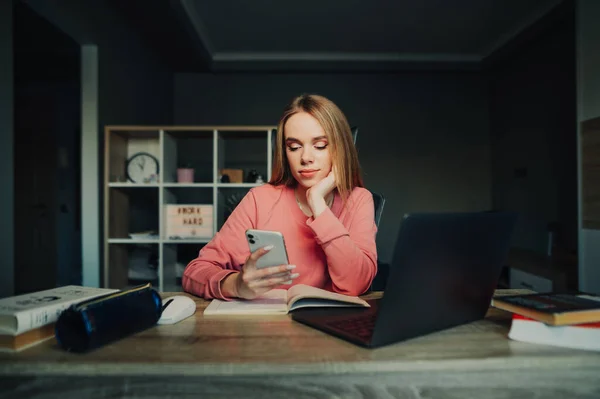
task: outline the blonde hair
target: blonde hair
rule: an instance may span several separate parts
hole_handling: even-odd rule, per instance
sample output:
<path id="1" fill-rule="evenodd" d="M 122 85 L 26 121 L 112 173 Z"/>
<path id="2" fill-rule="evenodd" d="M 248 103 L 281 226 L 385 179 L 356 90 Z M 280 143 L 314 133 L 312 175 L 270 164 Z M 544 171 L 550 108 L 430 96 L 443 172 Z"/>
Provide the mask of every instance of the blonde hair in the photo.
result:
<path id="1" fill-rule="evenodd" d="M 309 114 L 317 120 L 323 129 L 327 138 L 332 164 L 336 171 L 336 185 L 341 197 L 345 201 L 355 187 L 364 187 L 357 151 L 354 145 L 350 127 L 344 114 L 333 102 L 323 96 L 311 94 L 303 94 L 293 99 L 291 103 L 286 107 L 278 125 L 271 178 L 268 184 L 277 185 L 295 186 L 297 183 L 292 174 L 285 152 L 285 125 L 288 119 L 296 113 L 305 112 Z"/>

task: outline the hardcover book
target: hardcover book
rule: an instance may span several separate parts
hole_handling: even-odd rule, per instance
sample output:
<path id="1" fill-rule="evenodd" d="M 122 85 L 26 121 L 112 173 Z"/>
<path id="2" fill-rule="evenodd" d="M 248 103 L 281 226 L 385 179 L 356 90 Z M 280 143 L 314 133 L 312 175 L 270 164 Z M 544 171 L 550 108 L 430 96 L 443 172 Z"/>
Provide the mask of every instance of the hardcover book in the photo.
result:
<path id="1" fill-rule="evenodd" d="M 51 339 L 55 338 L 55 323 L 51 323 L 22 333 L 18 335 L 6 335 L 0 334 L 0 352 L 6 351 L 11 352 L 17 352 Z"/>
<path id="2" fill-rule="evenodd" d="M 516 314 L 513 317 L 511 328 L 508 337 L 516 341 L 585 350 L 600 351 L 600 322 L 565 326 L 553 326 Z"/>
<path id="3" fill-rule="evenodd" d="M 120 291 L 116 289 L 112 289 L 89 287 L 71 285 L 0 299 L 0 335 L 9 335 L 16 336 L 21 334 L 56 322 L 60 313 L 74 303 L 112 293 Z"/>
<path id="4" fill-rule="evenodd" d="M 504 310 L 552 325 L 565 325 L 600 322 L 600 297 L 592 294 L 583 294 L 535 293 L 529 294 L 497 297 L 493 298 L 491 305 L 496 308 Z"/>

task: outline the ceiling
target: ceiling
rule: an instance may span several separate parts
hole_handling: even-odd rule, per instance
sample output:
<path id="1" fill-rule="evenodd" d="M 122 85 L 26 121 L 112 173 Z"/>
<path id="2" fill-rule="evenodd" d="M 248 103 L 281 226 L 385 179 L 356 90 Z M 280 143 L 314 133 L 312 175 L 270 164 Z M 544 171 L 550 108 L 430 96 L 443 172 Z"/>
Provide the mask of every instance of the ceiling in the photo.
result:
<path id="1" fill-rule="evenodd" d="M 439 67 L 456 66 L 468 68 L 479 65 L 480 61 L 559 4 L 562 0 L 305 0 L 301 2 L 286 0 L 273 1 L 267 0 L 147 0 L 143 2 L 114 0 L 113 5 L 121 10 L 157 50 L 167 57 L 176 71 L 285 70 L 349 70 L 368 69 L 391 70 L 417 66 Z"/>

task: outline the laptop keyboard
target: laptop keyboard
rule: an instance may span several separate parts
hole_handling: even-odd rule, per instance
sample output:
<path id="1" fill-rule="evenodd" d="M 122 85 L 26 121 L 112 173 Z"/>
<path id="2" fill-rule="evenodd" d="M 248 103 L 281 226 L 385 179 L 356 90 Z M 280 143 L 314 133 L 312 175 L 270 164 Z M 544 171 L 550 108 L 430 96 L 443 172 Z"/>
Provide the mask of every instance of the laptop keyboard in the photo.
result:
<path id="1" fill-rule="evenodd" d="M 372 335 L 375 324 L 377 313 L 366 313 L 364 314 L 333 321 L 327 322 L 327 325 L 341 332 L 362 338 L 363 339 L 369 339 Z"/>

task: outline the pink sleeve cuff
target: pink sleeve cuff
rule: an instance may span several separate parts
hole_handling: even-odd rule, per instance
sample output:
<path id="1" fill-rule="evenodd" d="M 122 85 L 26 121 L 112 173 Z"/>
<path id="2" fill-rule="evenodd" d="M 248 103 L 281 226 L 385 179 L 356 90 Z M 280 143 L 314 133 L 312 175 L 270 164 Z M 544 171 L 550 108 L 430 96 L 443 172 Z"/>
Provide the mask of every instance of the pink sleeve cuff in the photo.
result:
<path id="1" fill-rule="evenodd" d="M 210 278 L 210 282 L 212 294 L 213 298 L 221 299 L 227 301 L 231 300 L 232 298 L 224 296 L 224 294 L 221 289 L 221 282 L 229 275 L 233 273 L 237 273 L 239 271 L 229 269 L 225 269 L 217 272 Z"/>
<path id="2" fill-rule="evenodd" d="M 309 218 L 306 223 L 313 231 L 316 237 L 317 243 L 321 245 L 331 241 L 342 236 L 349 236 L 349 232 L 345 227 L 333 213 L 330 208 L 326 208 L 320 215 L 315 218 Z"/>

